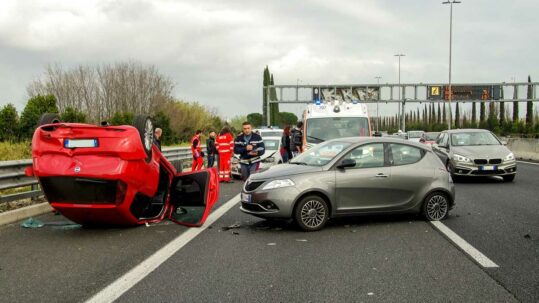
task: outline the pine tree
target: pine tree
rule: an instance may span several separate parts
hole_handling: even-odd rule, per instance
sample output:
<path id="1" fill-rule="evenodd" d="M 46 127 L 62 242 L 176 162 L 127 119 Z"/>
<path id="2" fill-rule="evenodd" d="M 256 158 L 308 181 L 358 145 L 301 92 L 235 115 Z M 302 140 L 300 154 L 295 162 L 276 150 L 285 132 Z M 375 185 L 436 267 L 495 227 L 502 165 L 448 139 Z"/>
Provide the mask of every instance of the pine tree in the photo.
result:
<path id="1" fill-rule="evenodd" d="M 513 102 L 513 123 L 517 123 L 519 120 L 519 106 L 518 102 Z M 518 97 L 518 90 L 516 86 L 515 85 L 513 95 L 513 99 L 517 99 Z"/>
<path id="2" fill-rule="evenodd" d="M 271 116 L 270 114 L 271 122 L 270 120 L 271 125 L 277 125 L 279 120 L 279 104 L 277 103 L 271 103 Z M 270 100 L 273 101 L 278 101 L 277 97 L 276 90 L 275 88 L 271 88 L 270 91 Z M 271 74 L 270 79 L 270 85 L 274 86 L 274 79 L 273 74 Z"/>
<path id="3" fill-rule="evenodd" d="M 533 124 L 533 102 L 531 101 L 527 101 L 526 116 L 526 123 L 527 127 L 531 129 L 531 128 Z M 533 89 L 532 85 L 528 85 L 527 94 L 527 99 L 532 99 L 533 97 Z M 531 78 L 532 77 L 528 76 L 528 83 L 531 83 Z"/>
<path id="4" fill-rule="evenodd" d="M 459 104 L 457 101 L 456 105 L 455 116 L 455 128 L 460 128 L 460 115 Z"/>
<path id="5" fill-rule="evenodd" d="M 480 104 L 480 126 L 485 120 L 486 112 L 485 101 L 482 101 Z"/>
<path id="6" fill-rule="evenodd" d="M 446 104 L 444 102 L 443 105 L 443 123 L 446 124 L 447 122 L 446 108 Z"/>
<path id="7" fill-rule="evenodd" d="M 437 120 L 437 124 L 441 124 L 441 107 L 439 102 L 438 105 L 438 109 Z"/>
<path id="8" fill-rule="evenodd" d="M 270 75 L 268 66 L 267 65 L 264 69 L 263 76 L 263 88 L 264 86 L 263 95 L 263 106 L 262 104 L 263 110 L 263 116 L 264 122 L 265 124 L 268 120 L 267 121 L 268 113 L 268 89 L 265 88 L 270 84 Z"/>
<path id="9" fill-rule="evenodd" d="M 500 113 L 500 117 L 499 122 L 502 128 L 505 122 L 505 111 L 504 102 L 500 102 L 500 109 L 499 107 Z M 503 85 L 501 88 L 500 95 L 500 97 L 503 101 L 504 97 L 504 94 Z"/>
<path id="10" fill-rule="evenodd" d="M 476 128 L 477 127 L 477 123 L 476 108 L 476 102 L 472 102 L 472 111 L 471 126 L 472 128 Z"/>
<path id="11" fill-rule="evenodd" d="M 431 109 L 430 122 L 429 122 L 432 126 L 435 122 L 436 118 L 435 108 L 434 103 L 431 103 Z"/>

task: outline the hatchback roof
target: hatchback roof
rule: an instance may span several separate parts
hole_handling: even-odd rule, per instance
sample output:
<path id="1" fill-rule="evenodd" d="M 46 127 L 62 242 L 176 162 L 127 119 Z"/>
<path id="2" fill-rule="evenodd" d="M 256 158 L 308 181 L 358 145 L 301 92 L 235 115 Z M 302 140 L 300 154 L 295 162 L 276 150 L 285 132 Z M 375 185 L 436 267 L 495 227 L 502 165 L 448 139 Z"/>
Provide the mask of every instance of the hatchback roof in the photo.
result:
<path id="1" fill-rule="evenodd" d="M 450 129 L 452 130 L 446 130 L 445 132 L 451 133 L 455 133 L 472 132 L 490 132 L 489 130 L 483 129 Z"/>
<path id="2" fill-rule="evenodd" d="M 423 149 L 429 149 L 427 145 L 419 143 L 412 141 L 405 140 L 401 138 L 395 137 L 345 137 L 343 138 L 339 138 L 326 141 L 326 142 L 331 141 L 337 141 L 353 143 L 380 143 L 397 143 L 410 145 L 422 148 Z"/>

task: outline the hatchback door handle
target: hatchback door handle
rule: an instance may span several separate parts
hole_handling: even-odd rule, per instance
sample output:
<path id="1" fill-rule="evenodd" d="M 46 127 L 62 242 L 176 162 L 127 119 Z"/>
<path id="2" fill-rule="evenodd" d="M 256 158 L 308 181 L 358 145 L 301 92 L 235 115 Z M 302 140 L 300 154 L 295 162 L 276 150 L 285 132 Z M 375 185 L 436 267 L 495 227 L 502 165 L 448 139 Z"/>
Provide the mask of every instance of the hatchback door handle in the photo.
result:
<path id="1" fill-rule="evenodd" d="M 380 173 L 378 174 L 374 177 L 382 178 L 386 178 L 389 176 L 382 173 Z"/>

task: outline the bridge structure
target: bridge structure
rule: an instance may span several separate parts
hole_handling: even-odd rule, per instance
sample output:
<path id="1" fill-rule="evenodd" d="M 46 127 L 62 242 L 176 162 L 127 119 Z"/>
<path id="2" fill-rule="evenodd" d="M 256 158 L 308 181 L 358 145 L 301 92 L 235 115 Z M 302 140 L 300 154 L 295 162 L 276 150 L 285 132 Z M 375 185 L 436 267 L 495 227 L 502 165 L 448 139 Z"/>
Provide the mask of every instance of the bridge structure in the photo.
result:
<path id="1" fill-rule="evenodd" d="M 265 119 L 270 126 L 271 104 L 307 104 L 315 102 L 333 102 L 337 101 L 365 103 L 371 104 L 392 103 L 400 104 L 400 111 L 399 116 L 401 129 L 405 131 L 405 106 L 409 103 L 436 103 L 443 102 L 449 104 L 448 127 L 452 118 L 452 103 L 461 103 L 484 102 L 488 104 L 492 102 L 538 102 L 537 89 L 539 82 L 499 82 L 497 83 L 452 83 L 450 87 L 448 83 L 398 83 L 375 84 L 325 84 L 321 85 L 299 84 L 271 85 L 263 86 L 263 102 L 265 109 Z M 269 100 L 272 95 L 278 98 L 275 100 Z M 507 93 L 512 93 L 510 99 Z M 452 95 L 449 99 L 450 91 Z"/>

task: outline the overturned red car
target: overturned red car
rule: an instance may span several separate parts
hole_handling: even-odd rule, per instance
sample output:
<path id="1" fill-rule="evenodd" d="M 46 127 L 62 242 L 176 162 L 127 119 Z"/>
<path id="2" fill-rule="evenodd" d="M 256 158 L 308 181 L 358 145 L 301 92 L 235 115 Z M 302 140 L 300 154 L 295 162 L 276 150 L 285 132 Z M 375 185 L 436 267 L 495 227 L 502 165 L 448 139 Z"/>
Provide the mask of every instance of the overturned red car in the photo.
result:
<path id="1" fill-rule="evenodd" d="M 153 143 L 154 128 L 151 119 L 147 116 L 136 116 L 132 126 L 109 126 L 103 122 L 102 126 L 74 123 L 62 123 L 56 114 L 43 114 L 32 140 L 32 150 L 33 166 L 27 169 L 27 175 L 35 175 L 49 203 L 64 216 L 77 223 L 85 225 L 109 224 L 116 225 L 133 225 L 158 222 L 166 218 L 178 223 L 190 226 L 199 226 L 204 223 L 212 207 L 218 199 L 219 187 L 217 172 L 213 169 L 183 173 L 176 163 L 170 163 Z"/>

